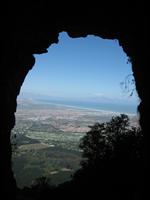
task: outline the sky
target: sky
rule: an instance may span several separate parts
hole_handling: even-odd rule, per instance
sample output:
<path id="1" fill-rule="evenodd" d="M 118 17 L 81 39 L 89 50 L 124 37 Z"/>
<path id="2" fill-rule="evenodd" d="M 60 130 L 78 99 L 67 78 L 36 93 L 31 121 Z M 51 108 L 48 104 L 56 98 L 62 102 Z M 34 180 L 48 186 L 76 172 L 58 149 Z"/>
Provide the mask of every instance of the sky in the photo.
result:
<path id="1" fill-rule="evenodd" d="M 107 101 L 131 103 L 136 104 L 138 100 L 136 93 L 131 97 L 129 97 L 129 93 L 124 92 L 123 88 L 122 88 L 120 83 L 123 82 L 128 74 L 132 74 L 131 66 L 126 55 L 123 51 L 117 40 L 109 40 L 98 37 L 91 35 L 84 38 L 70 38 L 65 32 L 59 34 L 59 44 L 52 44 L 48 49 L 48 53 L 40 55 L 34 55 L 36 59 L 35 65 L 29 73 L 26 78 L 21 90 L 21 94 L 27 92 L 55 97 L 78 100 L 97 101 Z"/>

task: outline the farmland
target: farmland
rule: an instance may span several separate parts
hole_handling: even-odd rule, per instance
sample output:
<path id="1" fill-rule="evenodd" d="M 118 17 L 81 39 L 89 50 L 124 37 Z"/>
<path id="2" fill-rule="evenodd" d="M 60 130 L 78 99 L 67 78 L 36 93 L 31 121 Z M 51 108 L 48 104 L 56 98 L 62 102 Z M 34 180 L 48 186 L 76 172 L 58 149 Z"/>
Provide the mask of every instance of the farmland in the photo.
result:
<path id="1" fill-rule="evenodd" d="M 112 112 L 83 109 L 67 107 L 68 106 L 52 105 L 34 104 L 27 101 L 23 101 L 18 104 L 18 109 L 16 115 L 16 125 L 12 132 L 13 155 L 12 159 L 13 169 L 16 180 L 19 187 L 29 186 L 33 184 L 36 178 L 43 176 L 49 177 L 51 181 L 51 184 L 56 185 L 68 180 L 69 180 L 71 175 L 80 167 L 81 155 L 82 153 L 78 146 L 81 139 L 89 129 L 89 125 L 92 125 L 96 122 L 102 122 L 109 121 L 111 117 L 118 114 Z M 132 125 L 137 125 L 137 119 L 134 115 L 130 117 Z"/>

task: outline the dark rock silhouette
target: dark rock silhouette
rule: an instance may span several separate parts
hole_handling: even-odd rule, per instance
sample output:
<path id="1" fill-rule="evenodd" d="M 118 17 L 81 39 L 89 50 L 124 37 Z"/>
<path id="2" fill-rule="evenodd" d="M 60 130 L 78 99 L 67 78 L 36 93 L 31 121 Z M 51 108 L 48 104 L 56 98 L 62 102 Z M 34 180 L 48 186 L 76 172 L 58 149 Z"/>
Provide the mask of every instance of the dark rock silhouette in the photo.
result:
<path id="1" fill-rule="evenodd" d="M 83 5 L 75 3 L 73 4 L 62 5 L 58 2 L 54 5 L 43 0 L 34 3 L 30 1 L 25 3 L 20 2 L 16 6 L 13 1 L 9 3 L 6 1 L 1 8 L 1 15 L 0 20 L 1 28 L 0 37 L 1 41 L 0 68 L 0 73 L 1 77 L 0 82 L 0 91 L 1 95 L 0 100 L 0 162 L 0 167 L 1 197 L 4 193 L 5 198 L 10 197 L 15 200 L 16 186 L 11 167 L 11 154 L 10 133 L 15 124 L 16 100 L 18 94 L 19 94 L 21 86 L 28 72 L 33 66 L 35 62 L 33 54 L 41 54 L 47 52 L 47 48 L 52 44 L 58 42 L 58 34 L 62 31 L 66 31 L 70 37 L 86 37 L 89 33 L 106 39 L 118 39 L 120 44 L 125 52 L 130 57 L 132 64 L 133 73 L 135 80 L 136 88 L 141 101 L 138 110 L 140 114 L 140 123 L 145 140 L 145 157 L 142 168 L 145 173 L 144 182 L 139 182 L 144 194 L 147 190 L 146 185 L 149 179 L 149 115 L 150 111 L 149 82 L 149 68 L 148 64 L 149 54 L 149 20 L 149 8 L 144 2 L 136 3 L 132 5 L 130 1 L 123 1 L 110 4 L 110 1 L 102 2 L 100 5 L 93 2 L 87 3 Z"/>

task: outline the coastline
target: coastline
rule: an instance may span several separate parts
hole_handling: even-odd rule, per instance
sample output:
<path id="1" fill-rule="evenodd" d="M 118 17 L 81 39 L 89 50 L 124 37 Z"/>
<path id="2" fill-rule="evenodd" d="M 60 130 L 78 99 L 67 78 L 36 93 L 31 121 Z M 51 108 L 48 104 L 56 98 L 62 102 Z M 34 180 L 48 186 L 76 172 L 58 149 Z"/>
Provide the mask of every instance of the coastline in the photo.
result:
<path id="1" fill-rule="evenodd" d="M 132 107 L 130 112 L 129 110 L 131 105 L 118 105 L 108 104 L 108 109 L 106 103 L 101 103 L 85 102 L 85 105 L 84 102 L 60 102 L 56 101 L 56 102 L 49 100 L 50 101 L 44 100 L 32 100 L 30 101 L 27 99 L 22 100 L 24 101 L 20 100 L 17 102 L 18 106 L 20 105 L 21 107 L 24 106 L 27 108 L 27 107 L 34 106 L 53 106 L 63 108 L 71 109 L 90 112 L 96 112 L 104 114 L 118 115 L 122 114 L 126 114 L 129 116 L 136 116 L 137 114 L 137 112 L 133 111 L 133 107 Z M 76 105 L 70 105 L 72 104 L 78 104 Z M 100 108 L 100 106 L 103 107 L 105 108 Z M 121 108 L 122 106 L 122 110 L 121 112 Z M 126 108 L 127 106 L 127 110 L 126 112 Z"/>
<path id="2" fill-rule="evenodd" d="M 59 103 L 45 102 L 47 103 L 42 103 L 42 105 L 52 105 L 60 107 L 64 108 L 62 107 L 73 109 L 82 110 L 80 111 L 84 110 L 85 111 L 96 112 L 100 113 L 101 112 L 103 114 L 110 114 L 114 115 L 127 114 L 129 116 L 134 116 L 138 115 L 136 113 L 122 112 L 117 111 L 107 110 L 92 108 L 84 107 L 80 106 L 76 106 L 64 104 Z"/>

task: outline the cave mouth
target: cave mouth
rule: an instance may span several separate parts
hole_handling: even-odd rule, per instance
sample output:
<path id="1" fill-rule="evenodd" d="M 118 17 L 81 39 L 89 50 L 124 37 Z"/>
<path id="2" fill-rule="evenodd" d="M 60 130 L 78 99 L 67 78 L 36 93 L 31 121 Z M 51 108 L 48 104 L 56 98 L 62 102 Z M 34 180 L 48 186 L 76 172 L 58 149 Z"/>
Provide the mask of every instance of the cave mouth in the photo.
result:
<path id="1" fill-rule="evenodd" d="M 22 188 L 34 184 L 34 179 L 41 177 L 49 176 L 53 184 L 57 184 L 69 180 L 70 176 L 80 167 L 79 164 L 81 160 L 81 153 L 78 148 L 79 140 L 88 130 L 88 126 L 100 121 L 109 120 L 111 116 L 117 113 L 127 113 L 132 117 L 136 115 L 136 108 L 138 104 L 138 100 L 134 85 L 134 81 L 132 76 L 131 64 L 123 51 L 119 45 L 117 40 L 106 40 L 90 35 L 85 38 L 76 38 L 74 39 L 67 37 L 67 33 L 61 32 L 58 45 L 49 46 L 49 53 L 42 55 L 34 55 L 36 58 L 36 63 L 34 67 L 29 73 L 22 87 L 21 93 L 18 99 L 18 104 L 16 116 L 16 125 L 12 132 L 16 135 L 14 140 L 13 165 L 13 170 L 18 186 Z M 136 93 L 129 97 L 133 90 Z M 137 123 L 136 116 L 133 123 Z M 124 100 L 124 105 L 120 103 Z M 107 111 L 102 113 L 100 110 Z M 69 48 L 73 45 L 73 49 Z M 97 46 L 101 46 L 100 50 Z M 110 47 L 111 51 L 107 51 Z"/>

